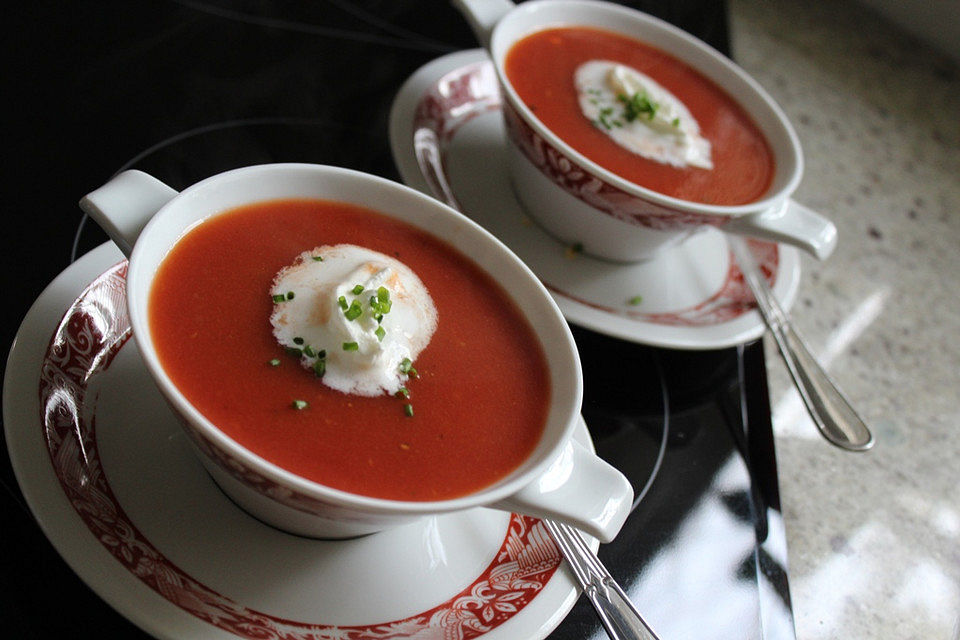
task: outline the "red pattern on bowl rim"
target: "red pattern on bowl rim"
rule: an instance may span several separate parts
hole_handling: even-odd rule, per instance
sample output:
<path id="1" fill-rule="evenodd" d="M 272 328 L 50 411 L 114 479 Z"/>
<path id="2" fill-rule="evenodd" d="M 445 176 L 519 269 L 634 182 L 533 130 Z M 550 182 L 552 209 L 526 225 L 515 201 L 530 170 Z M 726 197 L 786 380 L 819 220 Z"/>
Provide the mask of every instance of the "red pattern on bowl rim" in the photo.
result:
<path id="1" fill-rule="evenodd" d="M 539 519 L 512 513 L 503 542 L 487 567 L 464 589 L 436 607 L 403 619 L 350 626 L 329 625 L 287 619 L 254 610 L 211 589 L 165 557 L 128 517 L 107 480 L 98 449 L 96 426 L 96 397 L 86 396 L 92 381 L 109 368 L 114 358 L 131 337 L 125 294 L 126 261 L 119 263 L 95 279 L 67 309 L 43 356 L 38 387 L 43 435 L 56 478 L 74 510 L 104 549 L 137 579 L 173 605 L 203 621 L 242 638 L 298 640 L 383 640 L 389 638 L 478 638 L 520 613 L 553 577 L 562 557 Z"/>
<path id="2" fill-rule="evenodd" d="M 526 121 L 510 100 L 504 100 L 502 106 L 508 136 L 534 166 L 544 175 L 563 190 L 594 208 L 622 222 L 659 231 L 681 231 L 703 225 L 720 227 L 728 221 L 728 217 L 687 212 L 656 204 L 642 197 L 624 190 L 599 177 L 548 142 Z"/>

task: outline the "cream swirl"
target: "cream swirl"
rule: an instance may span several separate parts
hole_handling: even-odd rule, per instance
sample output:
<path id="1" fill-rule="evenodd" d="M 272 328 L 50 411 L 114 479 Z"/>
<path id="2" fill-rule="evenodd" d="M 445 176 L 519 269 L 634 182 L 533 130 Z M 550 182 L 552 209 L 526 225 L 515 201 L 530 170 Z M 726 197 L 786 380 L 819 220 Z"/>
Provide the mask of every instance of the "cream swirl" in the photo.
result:
<path id="1" fill-rule="evenodd" d="M 679 167 L 691 166 L 706 169 L 713 169 L 710 142 L 700 135 L 700 126 L 686 106 L 670 92 L 650 77 L 632 68 L 615 62 L 603 60 L 590 60 L 576 69 L 574 80 L 582 113 L 621 146 L 645 158 Z"/>
<path id="2" fill-rule="evenodd" d="M 413 361 L 428 344 L 437 326 L 437 311 L 425 286 L 414 272 L 396 258 L 355 245 L 319 246 L 303 253 L 276 275 L 270 291 L 275 303 L 270 319 L 275 337 L 282 346 L 299 353 L 302 366 L 315 371 L 324 384 L 339 391 L 367 396 L 397 393 L 407 378 L 405 362 Z"/>

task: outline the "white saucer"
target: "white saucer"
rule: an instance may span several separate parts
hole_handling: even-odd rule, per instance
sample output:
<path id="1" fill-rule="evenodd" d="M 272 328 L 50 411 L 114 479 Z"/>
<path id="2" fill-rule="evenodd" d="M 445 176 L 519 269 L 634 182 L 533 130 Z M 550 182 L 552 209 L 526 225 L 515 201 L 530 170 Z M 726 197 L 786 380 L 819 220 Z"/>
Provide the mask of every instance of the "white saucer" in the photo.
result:
<path id="1" fill-rule="evenodd" d="M 762 336 L 765 327 L 722 233 L 712 228 L 701 230 L 681 244 L 646 262 L 634 264 L 613 263 L 581 255 L 558 243 L 525 215 L 512 190 L 506 168 L 505 133 L 500 111 L 500 94 L 492 64 L 483 49 L 448 54 L 423 66 L 403 85 L 393 103 L 390 118 L 390 140 L 394 159 L 403 180 L 410 186 L 451 204 L 488 229 L 525 261 L 549 289 L 568 321 L 608 335 L 654 346 L 685 349 L 724 348 Z M 751 240 L 750 245 L 768 276 L 780 303 L 788 310 L 796 296 L 800 275 L 799 254 L 793 247 Z"/>
<path id="2" fill-rule="evenodd" d="M 125 261 L 112 245 L 102 245 L 69 267 L 44 291 L 25 318 L 9 356 L 3 393 L 3 415 L 9 452 L 20 487 L 43 531 L 74 571 L 111 606 L 147 632 L 161 638 L 225 639 L 230 638 L 342 639 L 361 637 L 479 637 L 485 640 L 544 637 L 557 626 L 580 594 L 541 522 L 535 519 L 481 508 L 431 519 L 350 541 L 317 541 L 285 534 L 254 520 L 220 493 L 188 448 L 187 440 L 144 369 L 127 324 L 124 290 Z M 576 437 L 591 444 L 582 421 Z"/>

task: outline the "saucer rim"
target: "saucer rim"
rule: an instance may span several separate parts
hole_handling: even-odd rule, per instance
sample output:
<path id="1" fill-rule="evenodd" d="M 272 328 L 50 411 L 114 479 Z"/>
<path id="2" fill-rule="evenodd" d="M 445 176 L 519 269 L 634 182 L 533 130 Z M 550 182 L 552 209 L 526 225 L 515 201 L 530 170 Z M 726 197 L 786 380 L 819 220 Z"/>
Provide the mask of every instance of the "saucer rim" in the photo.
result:
<path id="1" fill-rule="evenodd" d="M 86 254 L 63 270 L 36 299 L 22 321 L 8 355 L 3 383 L 3 409 L 4 433 L 12 468 L 25 501 L 35 521 L 57 553 L 78 577 L 111 608 L 146 633 L 161 638 L 191 637 L 217 639 L 234 639 L 239 636 L 207 623 L 169 601 L 142 583 L 105 550 L 80 517 L 60 485 L 41 434 L 39 394 L 35 393 L 42 361 L 50 339 L 62 321 L 65 312 L 88 285 L 125 257 L 108 241 Z M 540 592 L 517 614 L 480 637 L 486 640 L 506 640 L 518 632 L 537 640 L 544 638 L 564 619 L 580 596 L 580 591 L 565 562 L 561 562 Z M 592 448 L 592 442 L 581 419 L 579 428 Z M 594 552 L 600 545 L 594 538 L 586 540 Z M 529 626 L 528 630 L 516 629 L 518 624 Z"/>
<path id="2" fill-rule="evenodd" d="M 689 326 L 676 326 L 623 317 L 584 304 L 546 285 L 567 321 L 612 337 L 656 347 L 686 350 L 718 349 L 731 347 L 760 338 L 766 332 L 766 325 L 758 310 L 753 309 L 731 320 L 707 325 Z M 424 91 L 436 83 L 438 79 L 460 68 L 490 59 L 485 50 L 478 48 L 454 52 L 434 59 L 420 67 L 401 85 L 390 108 L 388 133 L 394 163 L 403 183 L 437 199 L 421 170 L 414 154 L 412 142 L 414 111 Z M 783 309 L 789 310 L 797 298 L 801 274 L 799 249 L 778 242 L 779 262 L 773 290 Z M 613 269 L 622 265 L 610 264 Z"/>

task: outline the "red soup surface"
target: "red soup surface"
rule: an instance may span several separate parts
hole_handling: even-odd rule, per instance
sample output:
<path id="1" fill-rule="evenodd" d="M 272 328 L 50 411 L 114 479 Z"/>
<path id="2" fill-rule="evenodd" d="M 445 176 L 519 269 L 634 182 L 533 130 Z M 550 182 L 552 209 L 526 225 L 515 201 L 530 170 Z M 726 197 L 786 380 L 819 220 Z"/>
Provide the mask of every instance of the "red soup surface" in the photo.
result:
<path id="1" fill-rule="evenodd" d="M 506 75 L 522 100 L 543 124 L 584 156 L 628 181 L 675 198 L 707 204 L 726 205 L 745 204 L 760 198 L 770 186 L 775 166 L 772 152 L 764 136 L 742 108 L 722 89 L 688 65 L 663 51 L 626 36 L 594 28 L 570 27 L 539 31 L 517 42 L 509 51 L 505 63 Z M 629 66 L 653 78 L 685 104 L 700 126 L 702 135 L 711 142 L 713 169 L 679 168 L 641 157 L 619 146 L 582 114 L 574 82 L 575 70 L 589 60 L 610 60 Z"/>
<path id="2" fill-rule="evenodd" d="M 159 269 L 150 296 L 150 321 L 159 359 L 175 384 L 197 409 L 239 444 L 289 471 L 334 488 L 380 498 L 426 501 L 459 497 L 488 486 L 512 471 L 531 453 L 544 430 L 551 384 L 546 360 L 532 327 L 498 284 L 469 259 L 448 244 L 408 224 L 358 206 L 331 201 L 281 200 L 251 205 L 215 216 L 193 229 L 176 244 Z M 437 330 L 414 364 L 419 376 L 408 381 L 410 399 L 348 395 L 327 387 L 281 348 L 272 335 L 270 286 L 276 273 L 305 250 L 342 243 L 360 245 L 395 257 L 416 272 L 429 291 L 439 314 Z M 305 399 L 310 406 L 297 411 L 292 401 Z M 411 403 L 415 415 L 406 416 L 404 404 Z"/>

